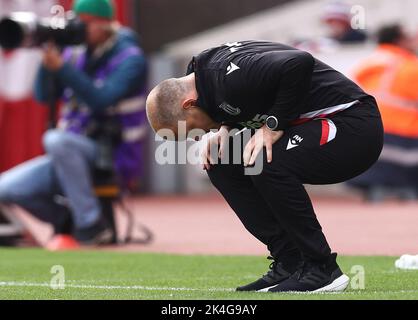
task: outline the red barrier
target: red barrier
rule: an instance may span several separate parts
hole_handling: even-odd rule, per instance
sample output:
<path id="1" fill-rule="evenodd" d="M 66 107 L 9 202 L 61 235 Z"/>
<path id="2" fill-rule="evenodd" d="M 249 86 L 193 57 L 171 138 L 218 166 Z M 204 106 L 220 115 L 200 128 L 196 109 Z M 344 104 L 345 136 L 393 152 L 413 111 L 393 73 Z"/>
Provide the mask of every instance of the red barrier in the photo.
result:
<path id="1" fill-rule="evenodd" d="M 29 98 L 18 102 L 10 102 L 0 101 L 0 172 L 4 171 L 22 162 L 32 158 L 42 153 L 41 137 L 46 127 L 47 113 L 47 109 Z"/>

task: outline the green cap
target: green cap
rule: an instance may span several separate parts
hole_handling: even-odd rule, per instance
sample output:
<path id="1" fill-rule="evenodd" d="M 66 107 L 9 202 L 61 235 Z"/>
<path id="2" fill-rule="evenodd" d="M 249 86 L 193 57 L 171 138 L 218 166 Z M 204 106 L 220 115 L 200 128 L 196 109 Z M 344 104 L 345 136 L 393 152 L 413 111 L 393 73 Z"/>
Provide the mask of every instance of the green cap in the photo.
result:
<path id="1" fill-rule="evenodd" d="M 90 14 L 88 15 L 104 18 L 112 19 L 114 15 L 114 8 L 112 0 L 75 0 L 74 2 L 73 9 L 76 14 Z"/>

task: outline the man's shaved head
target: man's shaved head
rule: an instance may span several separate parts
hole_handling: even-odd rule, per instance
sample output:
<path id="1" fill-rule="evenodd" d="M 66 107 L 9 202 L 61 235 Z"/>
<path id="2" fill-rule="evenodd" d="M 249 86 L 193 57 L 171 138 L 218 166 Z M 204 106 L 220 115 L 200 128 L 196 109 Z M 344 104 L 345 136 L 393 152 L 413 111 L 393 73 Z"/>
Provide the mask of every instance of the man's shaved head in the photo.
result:
<path id="1" fill-rule="evenodd" d="M 148 120 L 155 131 L 165 128 L 176 129 L 178 121 L 186 121 L 186 111 L 183 109 L 182 104 L 186 97 L 190 89 L 188 84 L 180 79 L 172 78 L 162 82 L 152 90 L 148 97 L 146 105 Z"/>
<path id="2" fill-rule="evenodd" d="M 185 122 L 186 126 L 186 134 L 195 129 L 200 129 L 206 132 L 214 128 L 219 128 L 220 124 L 214 122 L 206 112 L 197 105 L 198 95 L 196 88 L 194 72 L 182 78 L 174 78 L 163 81 L 152 90 L 147 99 L 146 108 L 148 119 L 154 131 L 158 133 L 162 129 L 170 129 L 174 134 L 174 139 L 177 140 L 185 138 L 179 129 L 180 122 Z M 183 128 L 184 123 L 180 126 Z"/>

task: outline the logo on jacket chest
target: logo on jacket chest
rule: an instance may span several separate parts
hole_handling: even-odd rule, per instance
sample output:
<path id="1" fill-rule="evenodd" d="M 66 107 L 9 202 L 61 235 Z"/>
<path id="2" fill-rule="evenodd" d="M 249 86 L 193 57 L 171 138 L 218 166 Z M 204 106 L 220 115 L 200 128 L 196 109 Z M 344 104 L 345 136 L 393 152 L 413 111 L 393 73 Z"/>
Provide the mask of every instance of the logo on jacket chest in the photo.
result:
<path id="1" fill-rule="evenodd" d="M 244 127 L 254 129 L 258 129 L 262 127 L 265 123 L 267 118 L 268 118 L 268 115 L 258 114 L 257 115 L 256 114 L 252 120 L 251 120 L 240 122 L 239 124 Z"/>
<path id="2" fill-rule="evenodd" d="M 223 102 L 223 103 L 219 105 L 219 109 L 220 108 L 227 113 L 233 116 L 236 116 L 240 114 L 241 113 L 241 109 L 237 107 L 234 107 L 225 102 Z"/>
<path id="3" fill-rule="evenodd" d="M 265 124 L 267 117 L 268 119 L 268 115 L 262 114 L 256 114 L 251 120 L 241 121 L 237 123 L 241 125 L 242 126 L 247 128 L 256 129 L 260 128 Z M 231 105 L 226 102 L 221 103 L 218 107 L 230 115 L 235 116 L 236 116 L 240 115 L 242 111 L 240 108 L 231 106 Z"/>

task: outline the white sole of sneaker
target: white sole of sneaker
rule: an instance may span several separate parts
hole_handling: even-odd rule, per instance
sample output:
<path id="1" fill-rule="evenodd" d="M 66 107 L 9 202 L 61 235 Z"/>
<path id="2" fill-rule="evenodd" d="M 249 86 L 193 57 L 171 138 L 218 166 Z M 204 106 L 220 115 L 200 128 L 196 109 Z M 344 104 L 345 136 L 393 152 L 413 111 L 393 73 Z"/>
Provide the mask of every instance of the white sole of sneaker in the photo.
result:
<path id="1" fill-rule="evenodd" d="M 266 288 L 265 288 L 255 291 L 257 292 L 268 292 L 268 290 L 276 286 L 277 286 L 277 284 Z"/>
<path id="2" fill-rule="evenodd" d="M 344 291 L 347 287 L 350 281 L 350 279 L 347 275 L 343 274 L 332 282 L 332 283 L 321 288 L 313 291 L 311 292 L 340 292 Z"/>
<path id="3" fill-rule="evenodd" d="M 343 274 L 343 275 L 334 280 L 332 283 L 321 288 L 313 291 L 300 292 L 292 291 L 286 293 L 311 293 L 332 292 L 341 292 L 345 290 L 348 286 L 350 279 L 347 275 Z M 276 286 L 276 285 L 261 289 L 255 292 L 268 292 L 268 290 Z"/>

